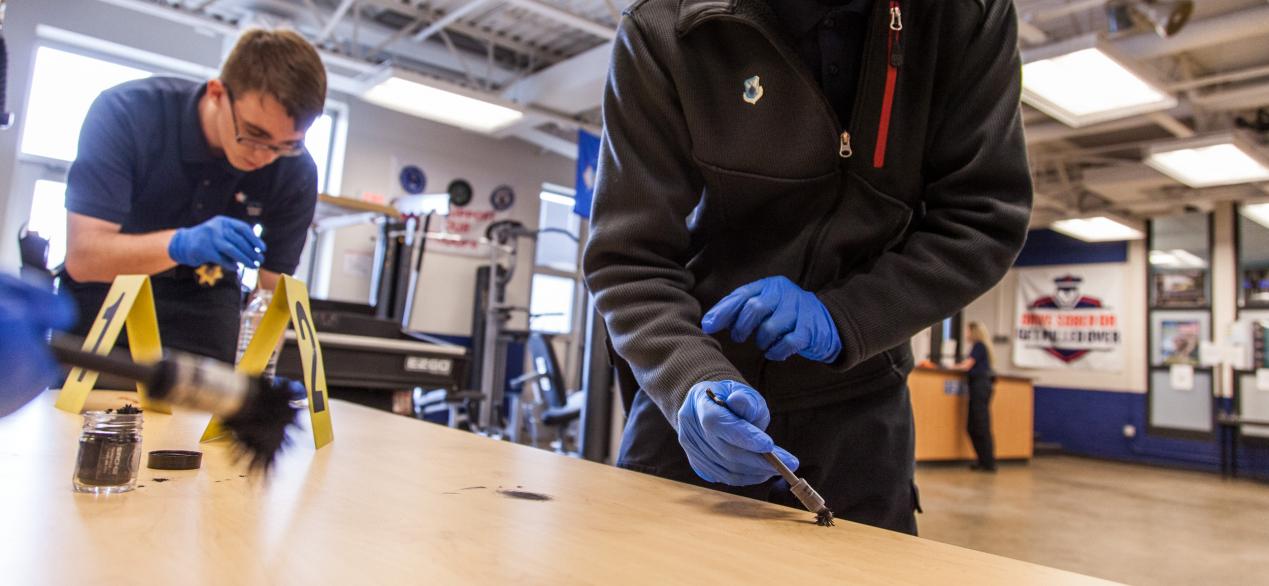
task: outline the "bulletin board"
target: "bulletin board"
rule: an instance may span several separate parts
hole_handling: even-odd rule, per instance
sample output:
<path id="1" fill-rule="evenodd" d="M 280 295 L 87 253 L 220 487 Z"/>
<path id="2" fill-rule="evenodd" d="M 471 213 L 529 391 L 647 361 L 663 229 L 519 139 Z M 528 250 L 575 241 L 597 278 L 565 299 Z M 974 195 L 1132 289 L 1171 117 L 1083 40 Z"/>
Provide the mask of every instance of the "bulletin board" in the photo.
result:
<path id="1" fill-rule="evenodd" d="M 1253 371 L 1239 371 L 1235 378 L 1235 393 L 1236 409 L 1239 416 L 1249 419 L 1260 420 L 1269 420 L 1269 390 L 1263 390 L 1262 386 L 1258 384 L 1257 373 Z M 1242 435 L 1269 439 L 1269 427 L 1253 426 L 1245 426 L 1242 431 Z"/>

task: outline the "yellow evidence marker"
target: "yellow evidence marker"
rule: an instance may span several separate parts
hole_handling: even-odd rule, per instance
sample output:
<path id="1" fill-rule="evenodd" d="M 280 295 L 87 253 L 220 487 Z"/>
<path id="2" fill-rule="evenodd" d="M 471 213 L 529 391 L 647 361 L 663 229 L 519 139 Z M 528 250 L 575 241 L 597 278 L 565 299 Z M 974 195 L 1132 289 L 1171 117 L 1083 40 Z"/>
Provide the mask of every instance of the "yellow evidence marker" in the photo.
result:
<path id="1" fill-rule="evenodd" d="M 333 432 L 323 359 L 312 317 L 307 289 L 304 283 L 287 275 L 282 275 L 271 302 L 237 366 L 237 371 L 254 376 L 261 374 L 286 330 L 288 323 L 294 328 L 301 361 L 302 381 L 307 391 L 311 424 L 316 448 L 320 448 L 333 441 Z M 214 417 L 200 440 L 205 443 L 223 436 L 226 432 Z"/>
<path id="2" fill-rule="evenodd" d="M 104 355 L 112 350 L 125 324 L 132 358 L 137 364 L 151 364 L 162 360 L 162 350 L 151 283 L 147 275 L 119 275 L 114 281 L 84 342 L 82 350 Z M 80 413 L 100 374 L 77 367 L 70 371 L 55 405 L 59 409 L 74 413 Z M 141 407 L 148 411 L 171 413 L 170 406 L 149 400 L 144 385 L 137 383 L 137 389 Z"/>

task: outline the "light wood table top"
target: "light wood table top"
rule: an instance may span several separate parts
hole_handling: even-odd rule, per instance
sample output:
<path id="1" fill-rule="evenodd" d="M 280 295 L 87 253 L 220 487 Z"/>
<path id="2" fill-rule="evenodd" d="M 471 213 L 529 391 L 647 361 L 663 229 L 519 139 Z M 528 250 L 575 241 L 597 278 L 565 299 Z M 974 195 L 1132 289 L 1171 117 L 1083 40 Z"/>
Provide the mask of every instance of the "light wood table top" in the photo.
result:
<path id="1" fill-rule="evenodd" d="M 350 197 L 327 194 L 319 194 L 319 202 L 339 207 L 352 212 L 372 212 L 382 214 L 394 218 L 398 218 L 402 217 L 401 212 L 395 208 L 387 205 L 364 201 Z"/>
<path id="2" fill-rule="evenodd" d="M 0 581 L 9 584 L 500 584 L 667 584 L 756 583 L 779 584 L 1093 584 L 1092 578 L 842 521 L 834 529 L 814 526 L 811 514 L 490 439 L 334 400 L 335 442 L 315 453 L 307 430 L 293 434 L 294 443 L 267 484 L 245 476 L 243 467 L 232 464 L 227 444 L 205 444 L 202 470 L 178 472 L 142 469 L 137 491 L 102 497 L 73 493 L 71 483 L 81 417 L 55 410 L 52 391 L 0 423 Z M 143 449 L 194 449 L 207 417 L 180 411 L 173 415 L 146 414 Z M 499 490 L 547 494 L 552 500 L 535 501 L 509 497 Z M 89 409 L 120 400 L 108 393 L 93 392 Z"/>

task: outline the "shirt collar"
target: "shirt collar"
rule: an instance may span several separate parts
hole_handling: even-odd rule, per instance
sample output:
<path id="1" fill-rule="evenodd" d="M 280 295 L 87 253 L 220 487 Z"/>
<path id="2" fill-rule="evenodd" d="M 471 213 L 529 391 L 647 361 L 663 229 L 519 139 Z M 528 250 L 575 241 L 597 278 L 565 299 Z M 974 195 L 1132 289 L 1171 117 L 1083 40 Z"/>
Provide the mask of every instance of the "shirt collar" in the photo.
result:
<path id="1" fill-rule="evenodd" d="M 181 118 L 181 152 L 182 160 L 186 162 L 211 162 L 217 158 L 209 147 L 205 134 L 202 127 L 199 105 L 202 97 L 206 91 L 208 84 L 204 83 L 194 89 L 186 99 L 183 108 Z"/>
<path id="2" fill-rule="evenodd" d="M 188 163 L 218 164 L 233 175 L 242 175 L 245 173 L 231 166 L 223 155 L 219 155 L 213 152 L 207 141 L 202 125 L 199 106 L 201 99 L 206 94 L 207 84 L 203 83 L 195 88 L 186 99 L 181 116 L 181 160 Z"/>
<path id="3" fill-rule="evenodd" d="M 831 13 L 835 16 L 841 17 L 866 13 L 869 0 L 769 0 L 770 5 L 785 29 L 791 36 L 798 37 L 807 34 L 822 22 L 825 17 Z"/>

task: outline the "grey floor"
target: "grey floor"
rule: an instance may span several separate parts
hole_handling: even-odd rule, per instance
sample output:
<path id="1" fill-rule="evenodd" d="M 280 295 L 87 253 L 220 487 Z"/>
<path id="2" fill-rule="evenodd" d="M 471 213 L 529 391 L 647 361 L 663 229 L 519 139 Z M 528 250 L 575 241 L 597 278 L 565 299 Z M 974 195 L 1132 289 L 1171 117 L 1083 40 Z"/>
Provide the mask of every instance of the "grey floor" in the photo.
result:
<path id="1" fill-rule="evenodd" d="M 1269 584 L 1269 484 L 1245 480 L 1223 481 L 1216 475 L 1060 456 L 1045 456 L 1024 465 L 1006 465 L 995 476 L 971 472 L 967 466 L 920 466 L 917 473 L 925 514 L 918 517 L 921 537 L 1130 584 Z"/>

